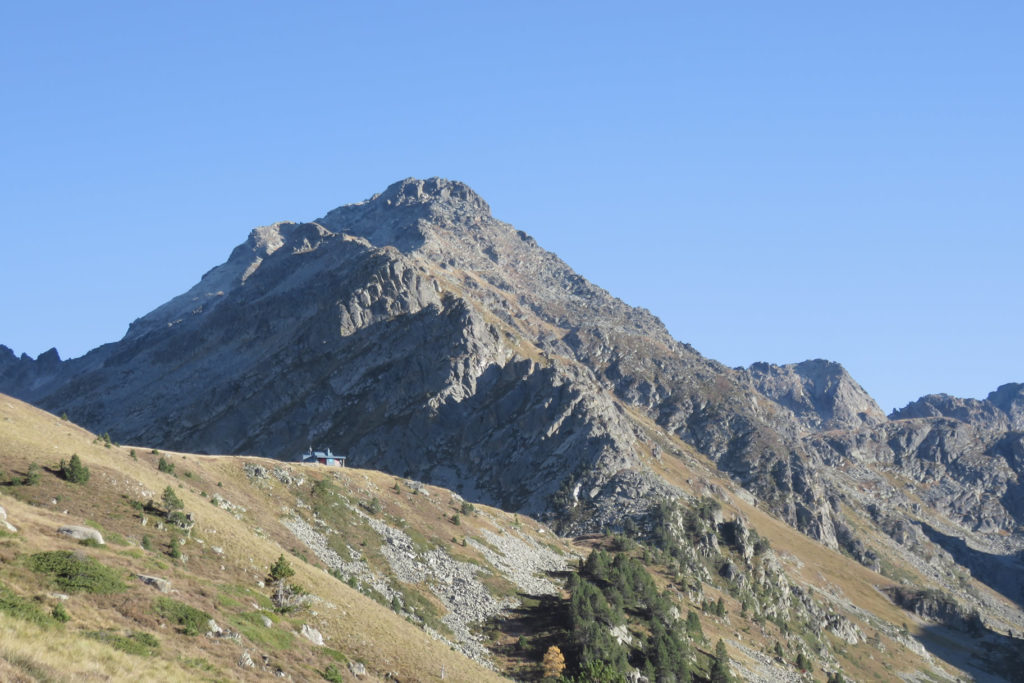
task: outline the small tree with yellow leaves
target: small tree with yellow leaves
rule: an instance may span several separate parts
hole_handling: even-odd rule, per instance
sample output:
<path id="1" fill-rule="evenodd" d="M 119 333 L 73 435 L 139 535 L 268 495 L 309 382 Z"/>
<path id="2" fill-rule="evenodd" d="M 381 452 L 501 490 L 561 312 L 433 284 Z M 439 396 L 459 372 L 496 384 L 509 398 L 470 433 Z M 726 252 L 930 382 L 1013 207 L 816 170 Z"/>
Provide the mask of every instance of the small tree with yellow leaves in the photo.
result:
<path id="1" fill-rule="evenodd" d="M 544 678 L 558 678 L 565 668 L 565 657 L 557 646 L 552 645 L 546 652 L 543 658 L 542 663 Z"/>

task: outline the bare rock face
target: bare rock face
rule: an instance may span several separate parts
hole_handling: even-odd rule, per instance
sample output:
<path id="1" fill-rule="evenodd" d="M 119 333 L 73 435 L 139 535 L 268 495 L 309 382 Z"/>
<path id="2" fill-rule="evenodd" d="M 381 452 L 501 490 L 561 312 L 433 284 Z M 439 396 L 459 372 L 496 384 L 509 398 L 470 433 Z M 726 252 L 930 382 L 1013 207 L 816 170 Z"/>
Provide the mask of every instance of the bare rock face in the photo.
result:
<path id="1" fill-rule="evenodd" d="M 960 398 L 944 394 L 927 395 L 894 412 L 889 418 L 896 420 L 935 417 L 946 417 L 970 424 L 977 429 L 990 432 L 1024 431 L 1024 384 L 1010 383 L 1001 386 L 989 394 L 985 400 L 966 398 Z"/>
<path id="2" fill-rule="evenodd" d="M 810 360 L 795 364 L 780 366 L 757 362 L 744 372 L 757 391 L 790 411 L 804 428 L 813 431 L 852 429 L 880 424 L 886 420 L 885 414 L 871 397 L 846 371 L 839 363 L 823 360 Z"/>

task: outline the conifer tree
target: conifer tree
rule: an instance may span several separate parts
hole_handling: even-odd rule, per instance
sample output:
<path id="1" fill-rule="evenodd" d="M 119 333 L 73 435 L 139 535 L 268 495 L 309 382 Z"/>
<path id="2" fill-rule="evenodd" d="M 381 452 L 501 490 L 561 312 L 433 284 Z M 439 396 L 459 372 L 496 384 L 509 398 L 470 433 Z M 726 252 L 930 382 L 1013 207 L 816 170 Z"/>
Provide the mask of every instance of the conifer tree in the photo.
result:
<path id="1" fill-rule="evenodd" d="M 715 648 L 715 661 L 711 669 L 709 679 L 711 683 L 731 683 L 733 679 L 729 666 L 729 659 L 727 650 L 723 640 L 719 639 Z"/>

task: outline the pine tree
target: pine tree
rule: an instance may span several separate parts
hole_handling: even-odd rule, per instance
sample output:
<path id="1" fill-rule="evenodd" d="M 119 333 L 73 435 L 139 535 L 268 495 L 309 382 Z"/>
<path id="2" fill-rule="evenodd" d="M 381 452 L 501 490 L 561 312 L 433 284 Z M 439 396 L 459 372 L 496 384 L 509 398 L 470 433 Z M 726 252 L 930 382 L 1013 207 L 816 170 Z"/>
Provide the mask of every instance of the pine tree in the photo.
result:
<path id="1" fill-rule="evenodd" d="M 295 572 L 285 557 L 281 554 L 275 563 L 270 567 L 269 580 L 272 582 L 278 582 L 294 576 Z"/>
<path id="2" fill-rule="evenodd" d="M 83 465 L 78 455 L 74 453 L 71 457 L 70 462 L 66 463 L 62 460 L 60 464 L 60 468 L 63 478 L 67 481 L 73 483 L 84 483 L 88 481 L 90 473 L 87 467 Z"/>
<path id="3" fill-rule="evenodd" d="M 729 665 L 729 659 L 727 650 L 723 640 L 719 639 L 715 648 L 715 661 L 711 669 L 709 679 L 711 683 L 729 683 L 733 680 Z"/>
<path id="4" fill-rule="evenodd" d="M 167 486 L 164 491 L 161 498 L 165 511 L 166 516 L 169 520 L 174 512 L 183 509 L 184 505 L 180 498 L 178 497 L 171 486 Z"/>

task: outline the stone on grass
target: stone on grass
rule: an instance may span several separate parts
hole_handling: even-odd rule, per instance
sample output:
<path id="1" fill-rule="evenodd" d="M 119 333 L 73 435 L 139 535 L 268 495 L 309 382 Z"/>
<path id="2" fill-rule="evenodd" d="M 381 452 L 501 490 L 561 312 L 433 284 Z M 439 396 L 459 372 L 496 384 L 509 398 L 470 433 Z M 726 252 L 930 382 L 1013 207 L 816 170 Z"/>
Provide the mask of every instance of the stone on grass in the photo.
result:
<path id="1" fill-rule="evenodd" d="M 311 627 L 306 624 L 303 624 L 301 630 L 301 635 L 308 639 L 314 644 L 318 646 L 324 646 L 324 640 L 322 634 L 316 629 Z"/>
<path id="2" fill-rule="evenodd" d="M 169 580 L 162 578 L 153 576 L 138 574 L 137 576 L 142 582 L 155 588 L 164 593 L 169 593 L 171 588 L 171 584 Z"/>
<path id="3" fill-rule="evenodd" d="M 100 532 L 94 528 L 82 526 L 72 526 L 63 526 L 58 529 L 58 534 L 66 535 L 76 540 L 92 540 L 101 545 L 105 543 Z"/>

